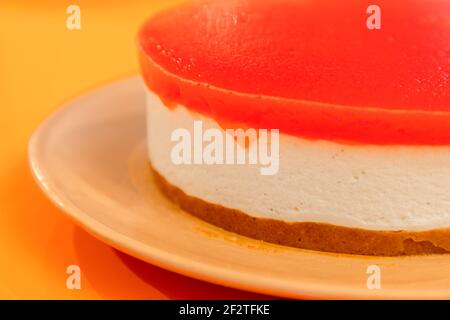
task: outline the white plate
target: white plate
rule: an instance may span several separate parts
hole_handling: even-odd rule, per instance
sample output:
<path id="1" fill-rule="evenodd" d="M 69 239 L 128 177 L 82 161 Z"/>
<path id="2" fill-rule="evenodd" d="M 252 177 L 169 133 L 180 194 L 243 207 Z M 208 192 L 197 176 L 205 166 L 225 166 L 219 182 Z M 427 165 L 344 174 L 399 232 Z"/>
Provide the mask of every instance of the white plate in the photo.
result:
<path id="1" fill-rule="evenodd" d="M 131 78 L 101 88 L 68 103 L 46 121 L 34 134 L 29 144 L 29 158 L 33 172 L 39 184 L 51 200 L 77 222 L 93 234 L 117 249 L 161 267 L 192 277 L 231 287 L 284 297 L 301 298 L 309 297 L 330 298 L 450 298 L 450 255 L 439 256 L 396 258 L 363 257 L 320 253 L 272 245 L 232 234 L 198 220 L 181 211 L 159 193 L 152 180 L 146 158 L 145 137 L 144 87 L 139 78 Z M 381 268 L 381 290 L 371 290 L 367 288 L 367 269 L 372 264 Z"/>

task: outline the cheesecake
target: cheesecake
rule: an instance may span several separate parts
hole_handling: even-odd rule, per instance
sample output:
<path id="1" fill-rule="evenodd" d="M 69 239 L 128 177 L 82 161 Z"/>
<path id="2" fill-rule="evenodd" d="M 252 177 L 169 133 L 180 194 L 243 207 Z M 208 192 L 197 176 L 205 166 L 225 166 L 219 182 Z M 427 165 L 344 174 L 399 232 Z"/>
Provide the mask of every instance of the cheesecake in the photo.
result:
<path id="1" fill-rule="evenodd" d="M 450 248 L 450 2 L 445 0 L 377 1 L 381 14 L 378 29 L 367 28 L 367 4 L 357 0 L 336 1 L 256 0 L 189 1 L 158 14 L 145 23 L 138 35 L 139 58 L 146 89 L 149 164 L 159 186 L 165 195 L 190 214 L 226 230 L 259 240 L 297 248 L 336 253 L 389 256 L 449 253 Z"/>

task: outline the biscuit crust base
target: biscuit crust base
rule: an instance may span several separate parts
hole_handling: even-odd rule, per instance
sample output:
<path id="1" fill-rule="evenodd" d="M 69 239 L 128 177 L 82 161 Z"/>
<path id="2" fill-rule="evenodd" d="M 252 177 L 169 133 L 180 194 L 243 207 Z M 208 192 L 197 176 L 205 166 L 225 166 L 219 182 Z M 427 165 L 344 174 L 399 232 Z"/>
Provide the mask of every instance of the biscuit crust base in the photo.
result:
<path id="1" fill-rule="evenodd" d="M 338 226 L 329 224 L 309 222 L 296 222 L 292 223 L 271 219 L 253 217 L 238 210 L 227 208 L 217 204 L 209 203 L 201 199 L 187 195 L 184 191 L 171 184 L 160 174 L 152 168 L 155 180 L 160 189 L 169 199 L 177 204 L 182 209 L 194 216 L 209 223 L 235 233 L 255 239 L 281 245 L 311 250 L 336 253 L 378 256 L 394 256 L 440 254 L 450 253 L 450 229 L 436 229 L 428 231 L 378 231 Z"/>

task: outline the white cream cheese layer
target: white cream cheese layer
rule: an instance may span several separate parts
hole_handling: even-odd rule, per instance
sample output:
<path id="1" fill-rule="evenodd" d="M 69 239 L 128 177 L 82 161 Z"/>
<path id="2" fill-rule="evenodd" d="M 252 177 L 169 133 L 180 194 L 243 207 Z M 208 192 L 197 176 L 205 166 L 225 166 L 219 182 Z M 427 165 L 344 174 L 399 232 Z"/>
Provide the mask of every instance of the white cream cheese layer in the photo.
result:
<path id="1" fill-rule="evenodd" d="M 423 230 L 450 227 L 450 147 L 413 146 L 346 145 L 328 141 L 316 141 L 280 134 L 280 156 L 278 174 L 271 176 L 261 175 L 259 165 L 177 165 L 172 162 L 171 153 L 176 142 L 171 141 L 172 131 L 183 127 L 193 133 L 193 120 L 202 120 L 205 127 L 221 129 L 215 120 L 194 113 L 181 106 L 171 110 L 164 105 L 158 96 L 149 91 L 147 97 L 148 148 L 151 165 L 172 184 L 191 196 L 229 208 L 237 209 L 254 217 L 269 218 L 291 222 L 319 222 L 375 230 Z"/>

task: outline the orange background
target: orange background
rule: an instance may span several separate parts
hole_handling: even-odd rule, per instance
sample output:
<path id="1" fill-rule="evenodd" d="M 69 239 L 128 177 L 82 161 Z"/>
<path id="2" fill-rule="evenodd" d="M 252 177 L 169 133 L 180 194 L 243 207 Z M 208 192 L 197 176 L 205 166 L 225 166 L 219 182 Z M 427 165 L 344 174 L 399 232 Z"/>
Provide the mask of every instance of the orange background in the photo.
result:
<path id="1" fill-rule="evenodd" d="M 0 219 L 0 299 L 104 299 L 130 298 L 167 299 L 221 299 L 262 298 L 257 295 L 212 285 L 180 276 L 147 264 L 117 251 L 100 242 L 75 225 L 47 200 L 32 179 L 27 162 L 27 142 L 35 128 L 62 102 L 100 84 L 138 72 L 134 43 L 136 31 L 145 18 L 155 11 L 179 1 L 144 0 L 76 1 L 50 0 L 0 0 Z M 72 3 L 81 7 L 81 30 L 71 31 L 66 28 L 66 9 Z M 81 290 L 67 290 L 66 285 L 66 267 L 73 264 L 81 267 Z"/>

